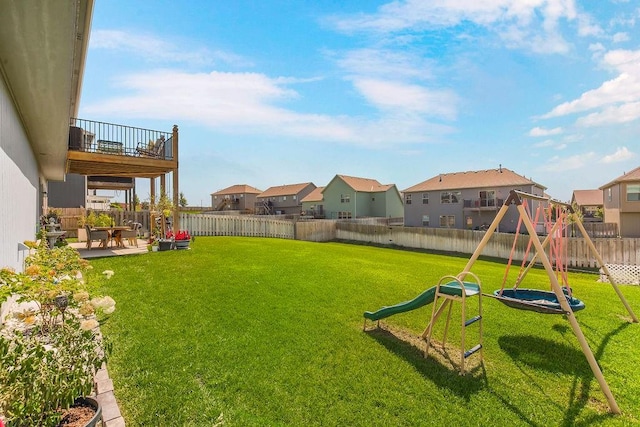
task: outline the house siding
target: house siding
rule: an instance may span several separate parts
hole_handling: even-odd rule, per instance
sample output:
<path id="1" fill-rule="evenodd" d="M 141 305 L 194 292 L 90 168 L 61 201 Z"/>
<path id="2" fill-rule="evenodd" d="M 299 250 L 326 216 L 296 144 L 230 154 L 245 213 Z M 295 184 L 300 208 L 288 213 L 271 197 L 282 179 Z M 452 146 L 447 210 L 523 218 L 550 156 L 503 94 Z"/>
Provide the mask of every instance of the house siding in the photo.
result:
<path id="1" fill-rule="evenodd" d="M 38 199 L 40 178 L 38 169 L 38 165 L 4 80 L 0 77 L 0 200 L 4 201 L 0 206 L 0 267 L 10 267 L 22 272 L 23 266 L 23 253 L 18 251 L 18 243 L 34 239 L 40 210 Z"/>
<path id="2" fill-rule="evenodd" d="M 266 202 L 271 201 L 271 205 L 273 212 L 278 212 L 282 214 L 287 214 L 292 215 L 301 214 L 303 208 L 301 200 L 313 191 L 317 187 L 311 183 L 295 194 L 285 194 L 263 197 L 257 197 L 257 201 L 260 202 L 264 201 Z"/>
<path id="3" fill-rule="evenodd" d="M 68 174 L 64 182 L 59 182 L 49 181 L 48 186 L 48 203 L 49 207 L 62 208 L 71 208 L 86 207 L 86 176 L 75 174 Z"/>
<path id="4" fill-rule="evenodd" d="M 489 188 L 458 189 L 410 192 L 405 194 L 404 220 L 405 226 L 418 227 L 423 227 L 422 221 L 424 215 L 429 215 L 429 228 L 440 228 L 440 216 L 454 216 L 455 224 L 449 228 L 466 229 L 476 229 L 482 226 L 491 224 L 501 206 L 503 201 L 508 198 L 510 191 L 515 188 L 509 187 L 495 187 Z M 512 232 L 516 231 L 519 216 L 515 206 L 511 206 L 500 223 L 499 231 L 506 232 Z M 495 191 L 496 206 L 483 209 L 475 209 L 475 201 L 479 199 L 481 191 Z M 458 203 L 441 203 L 441 195 L 442 191 L 460 191 L 460 197 Z M 536 186 L 532 185 L 516 188 L 518 190 L 542 196 L 543 190 Z M 423 197 L 424 193 L 428 194 L 428 204 L 423 204 Z M 532 202 L 532 213 L 536 210 L 539 202 Z M 411 204 L 406 204 L 406 195 L 411 195 Z M 465 208 L 465 200 L 470 201 L 471 208 Z"/>
<path id="5" fill-rule="evenodd" d="M 609 186 L 603 188 L 604 210 L 604 222 L 609 223 L 615 223 L 618 225 L 619 235 L 623 237 L 640 237 L 640 201 L 626 201 L 627 185 L 639 185 L 640 181 L 626 181 L 624 182 L 614 183 Z"/>
<path id="6" fill-rule="evenodd" d="M 330 219 L 334 219 L 338 218 L 338 212 L 351 212 L 352 217 L 355 218 L 355 210 L 357 209 L 356 192 L 341 179 L 337 178 L 332 180 L 323 192 L 324 202 L 324 209 L 326 218 Z M 347 203 L 341 203 L 341 195 L 346 195 L 347 193 L 350 197 L 350 201 Z M 360 200 L 360 204 L 362 204 L 364 200 Z"/>
<path id="7" fill-rule="evenodd" d="M 323 201 L 325 217 L 328 219 L 337 219 L 340 212 L 350 212 L 352 218 L 373 217 L 403 217 L 403 204 L 402 199 L 394 184 L 385 191 L 356 191 L 342 179 L 337 175 L 327 186 L 323 191 Z M 349 202 L 341 202 L 341 195 L 349 195 Z"/>

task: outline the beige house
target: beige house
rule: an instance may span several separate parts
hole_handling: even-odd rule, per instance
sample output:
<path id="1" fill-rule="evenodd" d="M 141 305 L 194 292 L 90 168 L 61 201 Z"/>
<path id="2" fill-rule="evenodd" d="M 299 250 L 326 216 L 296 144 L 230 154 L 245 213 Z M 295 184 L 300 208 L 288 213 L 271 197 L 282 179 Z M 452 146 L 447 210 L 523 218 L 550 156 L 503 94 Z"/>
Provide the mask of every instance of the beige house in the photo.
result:
<path id="1" fill-rule="evenodd" d="M 302 199 L 316 189 L 315 184 L 308 182 L 306 183 L 292 184 L 288 185 L 274 186 L 269 188 L 257 196 L 256 209 L 256 214 L 300 214 L 302 211 Z"/>
<path id="2" fill-rule="evenodd" d="M 598 211 L 603 209 L 603 194 L 602 190 L 596 189 L 594 190 L 574 190 L 572 196 L 571 202 L 572 206 L 576 206 L 582 214 L 583 222 L 602 222 L 602 217 L 598 215 Z"/>
<path id="3" fill-rule="evenodd" d="M 215 211 L 233 210 L 253 213 L 257 195 L 263 192 L 262 191 L 254 187 L 244 184 L 240 185 L 234 185 L 211 194 L 211 201 L 214 212 Z"/>
<path id="4" fill-rule="evenodd" d="M 302 211 L 303 215 L 312 216 L 315 218 L 324 218 L 323 194 L 322 193 L 325 187 L 318 187 L 315 189 L 301 200 L 302 206 Z"/>
<path id="5" fill-rule="evenodd" d="M 623 237 L 640 237 L 640 166 L 631 171 L 620 176 L 614 180 L 599 188 L 603 193 L 604 219 L 606 223 L 614 223 L 618 224 L 619 234 Z"/>

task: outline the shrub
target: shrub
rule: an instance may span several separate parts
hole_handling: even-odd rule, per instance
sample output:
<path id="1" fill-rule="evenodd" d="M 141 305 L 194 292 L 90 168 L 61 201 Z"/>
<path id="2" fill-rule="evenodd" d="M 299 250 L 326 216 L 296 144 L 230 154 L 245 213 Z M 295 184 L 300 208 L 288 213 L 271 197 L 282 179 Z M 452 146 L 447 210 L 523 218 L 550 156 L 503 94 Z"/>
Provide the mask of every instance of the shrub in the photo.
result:
<path id="1" fill-rule="evenodd" d="M 78 252 L 70 247 L 65 247 L 50 249 L 43 243 L 25 259 L 25 273 L 18 273 L 6 268 L 0 270 L 0 301 L 4 301 L 8 296 L 17 295 L 21 305 L 12 314 L 0 330 L 0 420 L 3 415 L 10 425 L 29 426 L 56 426 L 61 416 L 61 410 L 69 407 L 77 397 L 89 394 L 92 390 L 95 371 L 106 361 L 111 349 L 111 345 L 95 334 L 100 318 L 113 312 L 116 303 L 109 297 L 91 298 L 83 277 L 90 267 L 87 261 L 80 258 Z M 110 278 L 114 272 L 107 271 L 105 277 Z"/>

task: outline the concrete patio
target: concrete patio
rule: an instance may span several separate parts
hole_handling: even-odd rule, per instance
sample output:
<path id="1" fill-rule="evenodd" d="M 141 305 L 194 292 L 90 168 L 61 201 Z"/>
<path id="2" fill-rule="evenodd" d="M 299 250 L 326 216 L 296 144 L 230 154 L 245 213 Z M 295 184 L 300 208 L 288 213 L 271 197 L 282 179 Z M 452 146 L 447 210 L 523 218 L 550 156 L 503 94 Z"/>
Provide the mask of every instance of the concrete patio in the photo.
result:
<path id="1" fill-rule="evenodd" d="M 75 242 L 68 244 L 72 247 L 77 250 L 82 258 L 86 259 L 104 257 L 130 255 L 139 255 L 148 253 L 146 240 L 142 239 L 138 239 L 138 246 L 113 247 L 101 248 L 97 247 L 97 245 L 92 247 L 92 249 L 87 249 L 86 242 Z"/>

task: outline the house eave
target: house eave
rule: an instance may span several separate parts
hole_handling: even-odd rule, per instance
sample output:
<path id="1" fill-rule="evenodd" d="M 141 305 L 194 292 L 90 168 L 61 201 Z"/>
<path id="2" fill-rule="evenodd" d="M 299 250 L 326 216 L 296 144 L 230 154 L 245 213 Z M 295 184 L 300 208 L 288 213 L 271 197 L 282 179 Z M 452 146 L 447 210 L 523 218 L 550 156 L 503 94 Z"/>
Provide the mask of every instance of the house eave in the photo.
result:
<path id="1" fill-rule="evenodd" d="M 0 15 L 0 71 L 15 105 L 43 178 L 50 180 L 64 180 L 70 118 L 77 115 L 80 100 L 81 86 L 89 40 L 94 0 L 57 1 L 45 2 L 35 0 L 5 0 Z"/>

